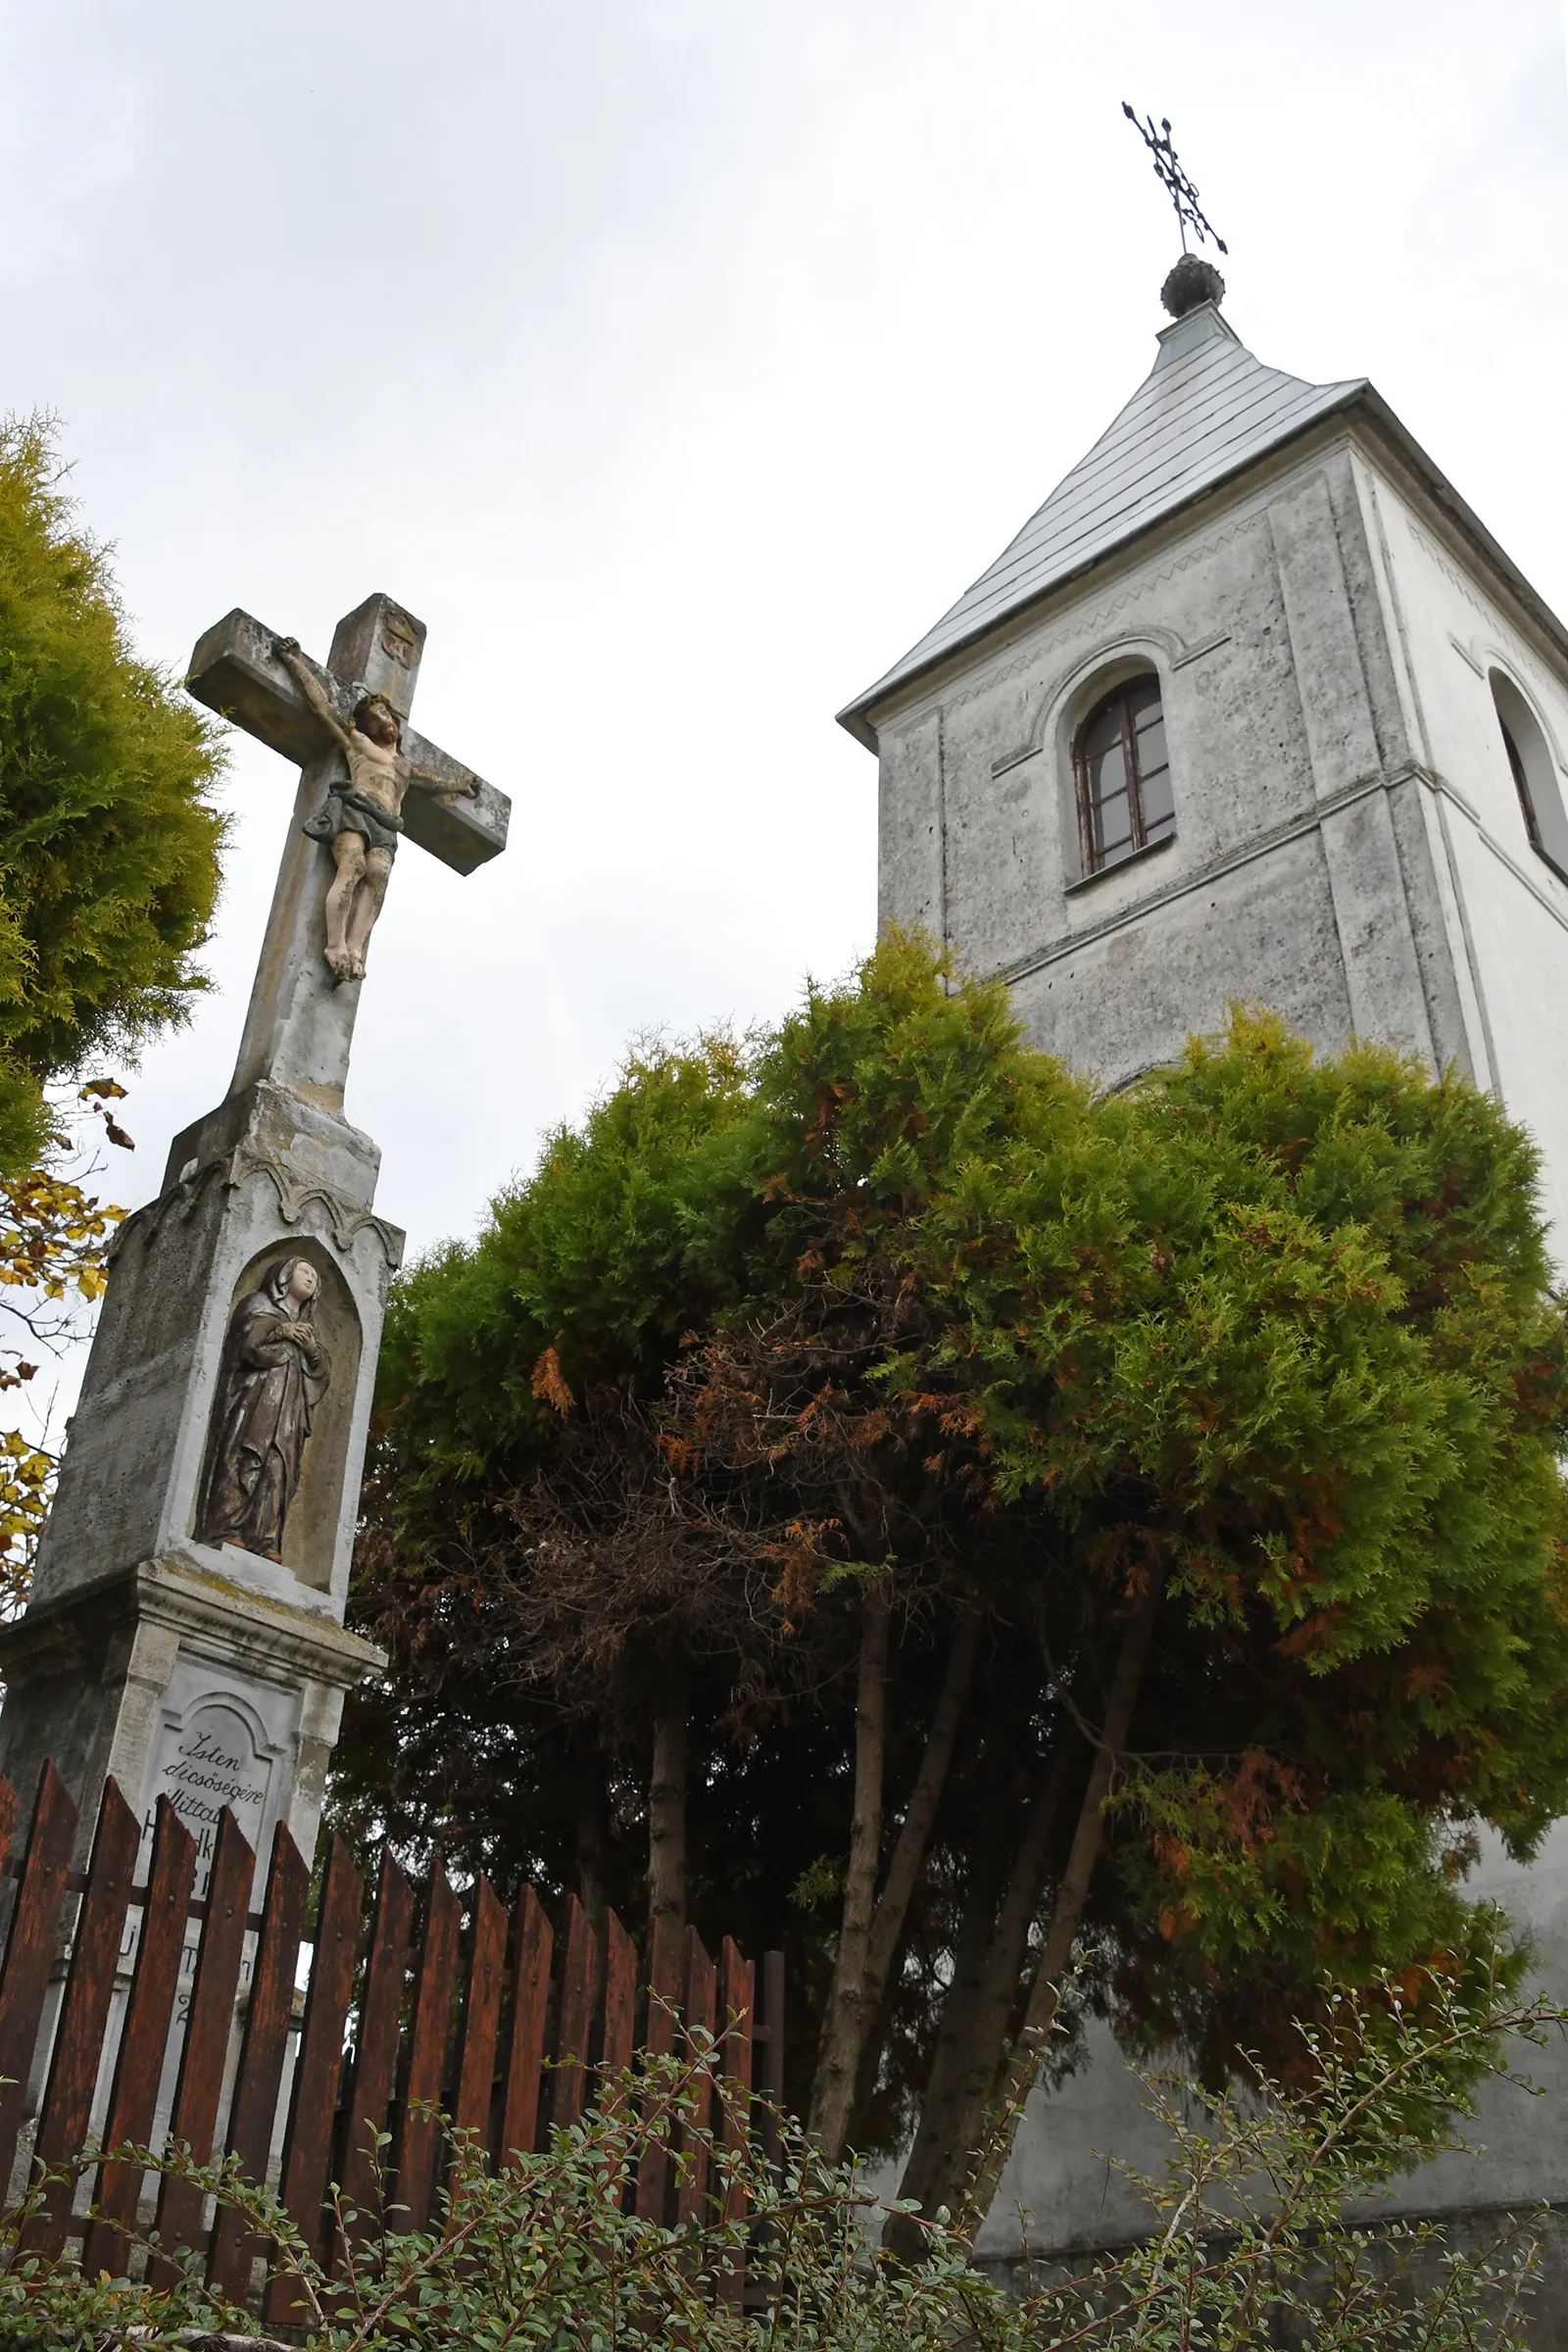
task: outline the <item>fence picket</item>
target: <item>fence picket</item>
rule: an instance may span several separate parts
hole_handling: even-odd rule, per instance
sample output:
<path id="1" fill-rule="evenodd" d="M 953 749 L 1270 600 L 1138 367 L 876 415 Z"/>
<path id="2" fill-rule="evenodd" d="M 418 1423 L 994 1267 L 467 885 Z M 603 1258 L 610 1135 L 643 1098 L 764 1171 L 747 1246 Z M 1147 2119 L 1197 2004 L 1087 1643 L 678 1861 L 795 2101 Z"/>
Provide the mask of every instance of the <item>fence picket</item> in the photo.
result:
<path id="1" fill-rule="evenodd" d="M 423 2230 L 429 2218 L 437 2143 L 441 2127 L 434 2110 L 441 2097 L 458 1962 L 461 1907 L 438 1861 L 431 1868 L 412 2025 L 405 2056 L 404 2078 L 393 2149 L 401 2229 Z"/>
<path id="2" fill-rule="evenodd" d="M 158 1799 L 147 1886 L 134 1883 L 141 1829 L 115 1781 L 105 1782 L 87 1872 L 71 1872 L 78 1809 L 51 1762 L 38 1783 L 0 1976 L 0 2149 L 13 2161 L 68 1893 L 81 1894 L 35 2145 L 38 2167 L 65 2170 L 82 2157 L 104 2063 L 126 1920 L 140 1906 L 135 1957 L 107 2104 L 105 2148 L 151 2141 L 194 1916 L 201 1920 L 168 2137 L 202 2166 L 212 2162 L 236 2018 L 244 2017 L 224 2143 L 245 2178 L 264 2182 L 278 2141 L 283 2202 L 312 2252 L 340 2268 L 349 2249 L 331 2243 L 326 2193 L 338 2125 L 345 2200 L 359 2211 L 356 2240 L 383 2226 L 425 2227 L 435 2191 L 445 2098 L 453 2132 L 466 2133 L 503 2164 L 538 2148 L 553 1953 L 560 1957 L 549 2120 L 568 2126 L 583 2117 L 594 2076 L 602 2101 L 637 2050 L 637 1948 L 612 1910 L 601 1935 L 571 1896 L 559 1945 L 533 1888 L 523 1887 L 511 1922 L 486 1880 L 477 1880 L 459 1997 L 461 1905 L 439 1864 L 430 1871 L 407 2034 L 403 2031 L 415 1918 L 415 1892 L 389 1851 L 383 1854 L 368 1949 L 359 1942 L 366 1886 L 340 1839 L 329 1847 L 286 2126 L 276 2131 L 310 1873 L 284 1825 L 274 1835 L 262 1914 L 249 1920 L 256 1857 L 228 1808 L 221 1812 L 206 1899 L 193 1902 L 197 1845 L 166 1796 Z M 782 2088 L 783 1956 L 763 1955 L 760 2017 L 754 2017 L 759 1973 L 726 1936 L 717 1971 L 694 1929 L 681 1938 L 657 1922 L 651 1939 L 645 2048 L 656 2057 L 681 2047 L 693 2102 L 672 2217 L 684 2226 L 706 2222 L 715 2199 L 708 2152 L 696 2142 L 711 2112 L 718 2053 L 731 2092 L 718 2091 L 722 2147 L 746 2144 L 758 2056 L 764 2087 Z M 149 2284 L 172 2282 L 176 2252 L 205 2253 L 208 2280 L 243 2305 L 261 2258 L 263 2319 L 287 2326 L 314 2316 L 291 2271 L 266 2272 L 270 2248 L 222 2205 L 208 2234 L 201 2189 L 161 2171 Z M 143 2171 L 105 2157 L 92 2212 L 77 2224 L 63 2181 L 26 2230 L 25 2248 L 53 2259 L 79 2230 L 87 2275 L 126 2276 Z M 638 2214 L 665 2221 L 678 2132 L 643 2153 L 635 2188 Z M 395 2204 L 381 2211 L 379 2135 L 391 2118 Z M 350 2081 L 345 2043 L 361 1948 L 367 1960 Z M 732 2304 L 744 2297 L 744 2258 L 737 2250 L 716 2285 Z M 0 1779 L 0 1865 L 15 1825 L 15 1795 Z M 259 1930 L 247 2001 L 236 2007 L 246 1934 Z M 745 2191 L 729 2184 L 719 2206 L 725 2220 L 745 2221 Z"/>
<path id="3" fill-rule="evenodd" d="M 700 2224 L 706 2219 L 709 2150 L 706 2141 L 694 2135 L 706 2131 L 711 2114 L 714 2017 L 716 1993 L 716 1970 L 694 1927 L 687 1931 L 686 1995 L 682 2054 L 687 2064 L 694 2069 L 690 2130 L 685 2131 L 675 2213 L 677 2224 Z"/>
<path id="4" fill-rule="evenodd" d="M 10 2179 L 56 1942 L 56 1936 L 78 1821 L 78 1810 L 52 1761 L 47 1761 L 40 1777 L 0 1982 L 0 2195 Z"/>
<path id="5" fill-rule="evenodd" d="M 212 2158 L 242 1958 L 256 1856 L 226 1805 L 220 1814 L 170 2132 L 170 2144 L 187 2144 L 195 2164 L 206 2165 Z M 201 2245 L 203 2195 L 198 2186 L 165 2173 L 161 2180 L 156 2226 L 165 2252 Z M 150 2262 L 148 2275 L 162 2284 L 172 2283 L 177 2272 L 170 2262 Z"/>
<path id="6" fill-rule="evenodd" d="M 634 2053 L 637 1978 L 637 1954 L 633 1941 L 612 1909 L 606 1912 L 604 2028 L 600 2064 L 601 2080 L 629 2067 Z"/>
<path id="7" fill-rule="evenodd" d="M 172 2017 L 197 1859 L 195 1842 L 166 1794 L 158 1799 L 151 1860 L 132 1981 L 126 2006 L 104 2135 L 105 2147 L 145 2143 L 152 2137 L 158 2089 Z M 138 2166 L 107 2163 L 101 2169 L 95 2201 L 97 2217 L 88 2227 L 82 2261 L 88 2276 L 121 2276 L 129 2252 L 126 2231 L 135 2218 L 142 2177 Z"/>
<path id="8" fill-rule="evenodd" d="M 19 1807 L 16 1793 L 9 1780 L 0 1775 L 0 1866 L 7 1860 L 14 1836 Z"/>
<path id="9" fill-rule="evenodd" d="M 537 2145 L 542 2069 L 554 1932 L 531 1886 L 525 1886 L 514 1910 L 512 1968 L 512 2010 L 497 2164 L 508 2165 L 515 2154 L 531 2154 Z"/>
<path id="10" fill-rule="evenodd" d="M 74 1929 L 72 1956 L 35 2144 L 35 2165 L 39 2171 L 70 2166 L 85 2145 L 140 1839 L 140 1823 L 112 1778 L 106 1783 L 93 1842 L 88 1878 Z M 74 2181 L 57 2180 L 23 2239 L 27 2248 L 52 2256 L 64 2249 L 71 2215 Z"/>
<path id="11" fill-rule="evenodd" d="M 227 2149 L 253 2183 L 265 2184 L 286 2051 L 296 1971 L 310 1874 L 284 1821 L 275 1827 L 263 1917 L 252 1976 L 243 2040 L 227 2131 Z M 213 2230 L 208 2278 L 237 2301 L 248 2289 L 253 2260 L 266 2253 L 269 2241 L 250 2233 L 233 2208 L 220 2206 Z"/>
<path id="12" fill-rule="evenodd" d="M 599 1938 L 575 1894 L 567 1897 L 559 2001 L 556 2058 L 551 2087 L 550 2116 L 553 2126 L 570 2126 L 580 2119 L 585 2102 L 592 2029 L 599 1985 Z"/>
<path id="13" fill-rule="evenodd" d="M 483 1876 L 475 1888 L 473 1926 L 457 2092 L 452 2113 L 455 2134 L 470 2133 L 481 2152 L 487 2146 L 496 2068 L 496 2057 L 505 1967 L 507 1927 L 506 1912 Z"/>
<path id="14" fill-rule="evenodd" d="M 662 1917 L 653 1922 L 650 1938 L 649 1994 L 643 2047 L 652 2056 L 668 2056 L 673 2052 L 681 1983 L 681 1947 L 678 1934 Z M 664 2221 L 668 2195 L 669 2158 L 667 2145 L 648 2143 L 639 2161 L 634 2209 L 639 2216 L 659 2224 Z"/>
<path id="15" fill-rule="evenodd" d="M 280 2189 L 282 2201 L 313 2255 L 320 2262 L 327 2252 L 324 2207 L 331 2157 L 331 2133 L 344 2064 L 344 2034 L 354 1977 L 365 1886 L 342 1839 L 334 1836 L 328 1849 L 299 2052 L 296 2062 Z M 269 2281 L 263 2316 L 267 2324 L 303 2322 L 309 2314 L 287 2274 L 275 2273 Z"/>
<path id="16" fill-rule="evenodd" d="M 381 2215 L 381 2154 L 377 2136 L 385 2128 L 394 2081 L 414 1906 L 411 1885 L 388 1851 L 382 1858 L 347 2116 L 342 2170 L 343 2198 L 359 2217 L 350 2229 L 357 2239 L 365 2236 Z"/>

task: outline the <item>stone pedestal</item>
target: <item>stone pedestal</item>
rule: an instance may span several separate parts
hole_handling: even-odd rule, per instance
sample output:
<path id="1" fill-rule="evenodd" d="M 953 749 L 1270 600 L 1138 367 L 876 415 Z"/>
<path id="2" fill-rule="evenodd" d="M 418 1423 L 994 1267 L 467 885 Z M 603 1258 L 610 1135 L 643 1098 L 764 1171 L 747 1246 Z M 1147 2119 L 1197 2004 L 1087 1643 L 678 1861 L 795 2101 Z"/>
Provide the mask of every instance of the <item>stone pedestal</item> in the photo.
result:
<path id="1" fill-rule="evenodd" d="M 339 1115 L 263 1078 L 175 1140 L 163 1194 L 123 1225 L 26 1617 L 0 1641 L 8 1692 L 0 1721 L 0 1764 L 26 1806 L 49 1754 L 82 1804 L 85 1841 L 104 1776 L 112 1772 L 149 1824 L 157 1795 L 170 1793 L 206 1854 L 226 1802 L 264 1858 L 280 1814 L 306 1855 L 313 1851 L 326 1767 L 347 1690 L 381 1663 L 380 1653 L 343 1628 L 358 1495 L 386 1291 L 401 1256 L 403 1236 L 372 1213 L 378 1152 Z M 330 1361 L 330 1379 L 313 1425 L 277 1561 L 194 1535 L 226 1334 L 236 1305 L 279 1260 L 305 1257 L 318 1275 L 314 1314 Z"/>

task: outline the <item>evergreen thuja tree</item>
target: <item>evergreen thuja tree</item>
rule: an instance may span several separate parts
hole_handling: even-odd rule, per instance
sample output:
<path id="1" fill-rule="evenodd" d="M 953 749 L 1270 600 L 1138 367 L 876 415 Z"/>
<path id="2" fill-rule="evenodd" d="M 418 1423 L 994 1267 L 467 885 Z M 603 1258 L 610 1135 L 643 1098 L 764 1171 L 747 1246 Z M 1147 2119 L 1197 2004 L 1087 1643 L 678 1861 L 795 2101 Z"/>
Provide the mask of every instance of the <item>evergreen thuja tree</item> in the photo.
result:
<path id="1" fill-rule="evenodd" d="M 391 1747 L 396 1821 L 503 1877 L 541 1867 L 599 1902 L 654 1907 L 790 1950 L 795 2096 L 824 2147 L 911 2144 L 903 2190 L 924 2205 L 985 2210 L 1029 2082 L 1072 2054 L 1062 1983 L 1138 2047 L 1176 2042 L 1216 2082 L 1250 2049 L 1285 2067 L 1332 1984 L 1468 1984 L 1493 1939 L 1463 1874 L 1480 1824 L 1525 1855 L 1568 1798 L 1563 1313 L 1550 1289 L 1528 1141 L 1473 1087 L 1367 1049 L 1323 1061 L 1267 1016 L 1243 1014 L 1170 1069 L 1106 1102 L 1023 1043 L 1004 990 L 957 984 L 923 942 L 889 936 L 848 988 L 816 992 L 752 1054 L 650 1058 L 498 1208 L 481 1241 L 412 1274 L 393 1313 L 358 1608 L 396 1659 L 390 1692 L 360 1711 L 361 1802 L 369 1803 Z"/>
<path id="2" fill-rule="evenodd" d="M 13 1174 L 36 1155 L 49 1124 L 38 1101 L 41 1086 L 100 1051 L 122 1052 L 155 1027 L 180 1017 L 191 992 L 205 985 L 191 958 L 207 933 L 217 894 L 222 821 L 206 797 L 219 763 L 216 726 L 130 647 L 105 549 L 82 534 L 60 483 L 62 468 L 45 422 L 35 419 L 0 425 L 0 1171 Z"/>
<path id="3" fill-rule="evenodd" d="M 906 2187 L 951 2202 L 993 2101 L 1014 2117 L 1050 2028 L 1077 1925 L 1098 1915 L 1113 1956 L 1105 1993 L 1117 2024 L 1145 2041 L 1180 2036 L 1213 2076 L 1245 2045 L 1277 2053 L 1288 2018 L 1310 2009 L 1318 1976 L 1362 1983 L 1369 1968 L 1434 1966 L 1463 1981 L 1492 1933 L 1458 1884 L 1482 1820 L 1526 1856 L 1564 1798 L 1563 1335 L 1534 1198 L 1535 1151 L 1486 1096 L 1370 1048 L 1322 1062 L 1271 1018 L 1236 1015 L 1222 1044 L 1194 1043 L 1180 1067 L 1099 1108 L 1108 1178 L 1068 1192 L 1025 1152 L 997 1166 L 978 1193 L 937 1201 L 914 1248 L 927 1279 L 956 1306 L 941 1346 L 942 1372 L 978 1409 L 999 1489 L 1021 1503 L 1045 1494 L 1068 1549 L 1074 1594 L 1105 1627 L 1074 1710 L 1096 1733 L 1030 1994 L 1008 2011 L 1009 2053 L 981 2051 L 952 2113 L 926 2100 Z M 982 2211 L 1000 2177 L 1004 2132 L 968 2188 Z"/>
<path id="4" fill-rule="evenodd" d="M 63 471 L 46 419 L 0 421 L 0 1390 L 15 1390 L 33 1376 L 39 1347 L 62 1335 L 71 1298 L 93 1299 L 103 1288 L 105 1244 L 121 1213 L 84 1193 L 73 1152 L 85 1103 L 105 1111 L 110 1142 L 129 1143 L 108 1110 L 124 1089 L 101 1068 L 89 1079 L 83 1065 L 130 1056 L 147 1034 L 182 1017 L 191 994 L 206 984 L 194 960 L 216 905 L 222 821 L 207 796 L 221 761 L 217 727 L 131 648 L 105 549 L 84 535 L 60 485 Z M 50 1452 L 13 1429 L 0 1438 L 0 1610 L 20 1599 L 54 1471 Z M 53 1081 L 75 1080 L 75 1103 L 50 1097 Z"/>

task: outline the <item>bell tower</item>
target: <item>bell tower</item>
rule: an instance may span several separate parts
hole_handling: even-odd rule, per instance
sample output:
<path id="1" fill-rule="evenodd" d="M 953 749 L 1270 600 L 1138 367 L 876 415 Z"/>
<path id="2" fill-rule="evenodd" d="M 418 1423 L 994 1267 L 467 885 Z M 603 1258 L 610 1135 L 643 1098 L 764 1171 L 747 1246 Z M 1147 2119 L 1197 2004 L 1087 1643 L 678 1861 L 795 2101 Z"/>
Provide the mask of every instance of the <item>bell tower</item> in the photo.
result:
<path id="1" fill-rule="evenodd" d="M 1223 318 L 1218 271 L 1191 255 L 1170 274 L 1155 365 L 1117 417 L 995 562 L 914 647 L 840 715 L 879 760 L 881 918 L 925 924 L 972 969 L 1005 975 L 1037 1043 L 1111 1086 L 1175 1054 L 1188 1031 L 1216 1028 L 1233 998 L 1268 1004 L 1327 1051 L 1359 1032 L 1467 1071 L 1533 1130 L 1546 1156 L 1545 1205 L 1568 1251 L 1568 1095 L 1560 1076 L 1568 1029 L 1568 632 L 1367 381 L 1311 385 L 1260 364 Z M 1128 682 L 1150 724 L 1115 744 L 1113 698 Z M 1156 772 L 1138 774 L 1140 739 Z"/>
<path id="2" fill-rule="evenodd" d="M 1328 1053 L 1359 1034 L 1468 1073 L 1533 1133 L 1544 1154 L 1542 1191 L 1560 1263 L 1568 1257 L 1568 631 L 1367 380 L 1311 385 L 1258 362 L 1222 317 L 1219 272 L 1191 254 L 1169 275 L 1154 366 L 1120 413 L 991 565 L 911 650 L 839 715 L 880 762 L 880 918 L 927 927 L 972 971 L 1004 976 L 1037 1044 L 1112 1088 L 1176 1055 L 1189 1032 L 1217 1029 L 1232 999 L 1268 1004 Z M 1003 2262 L 1029 2248 L 1045 2258 L 1135 2235 L 1149 2218 L 1103 2162 L 1106 2151 L 1160 2169 L 1141 2092 L 1103 2029 L 1092 2030 L 1093 2063 L 1028 2116 L 977 2252 Z M 1548 2099 L 1494 2085 L 1479 2123 L 1486 2158 L 1448 2156 L 1397 2184 L 1396 2206 L 1451 2217 L 1568 2198 L 1568 2055 L 1553 2048 L 1531 2065 Z M 1568 1823 L 1558 1823 L 1528 1869 L 1489 1845 L 1468 1884 L 1534 1935 L 1540 1979 L 1568 1998 Z"/>

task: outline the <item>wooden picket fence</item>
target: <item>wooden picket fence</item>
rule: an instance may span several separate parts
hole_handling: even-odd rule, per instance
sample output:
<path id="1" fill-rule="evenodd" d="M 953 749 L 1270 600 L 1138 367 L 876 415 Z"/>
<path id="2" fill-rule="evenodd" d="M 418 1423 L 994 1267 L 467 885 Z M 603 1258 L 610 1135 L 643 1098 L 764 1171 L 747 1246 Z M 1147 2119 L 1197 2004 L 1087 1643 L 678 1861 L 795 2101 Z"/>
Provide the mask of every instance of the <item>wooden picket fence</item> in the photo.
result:
<path id="1" fill-rule="evenodd" d="M 253 2180 L 272 2180 L 307 2244 L 323 2265 L 331 2260 L 330 2182 L 365 2214 L 380 2207 L 376 2134 L 391 2132 L 387 2193 L 399 2228 L 428 2223 L 450 2150 L 437 2110 L 496 2162 L 545 2145 L 549 2128 L 581 2118 L 599 2078 L 629 2063 L 638 2047 L 665 2054 L 704 2047 L 700 2035 L 720 2034 L 722 2076 L 761 2090 L 757 2136 L 774 2154 L 783 2059 L 783 1955 L 765 1954 L 760 2000 L 755 1968 L 726 1937 L 716 1967 L 696 1935 L 654 1936 L 644 1991 L 635 1945 L 612 1910 L 601 1933 L 569 1896 L 558 1936 L 532 1887 L 509 1915 L 484 1879 L 463 1899 L 434 1865 L 420 1899 L 390 1852 L 383 1856 L 367 1932 L 365 1886 L 341 1840 L 329 1841 L 315 1934 L 305 1924 L 310 1872 L 283 1824 L 274 1837 L 262 1910 L 249 1911 L 257 1856 L 225 1807 L 204 1897 L 194 1898 L 197 1846 L 167 1797 L 159 1799 L 146 1883 L 134 1880 L 142 1826 L 113 1779 L 104 1789 L 88 1870 L 72 1871 L 79 1811 L 52 1763 L 43 1772 L 24 1853 L 11 1859 L 18 1800 L 0 1778 L 0 1876 L 18 1881 L 0 1975 L 0 2191 L 13 2178 L 30 2082 L 44 2073 L 33 2154 L 36 2167 L 71 2165 L 95 2126 L 102 2147 L 152 2141 L 173 2035 L 181 2030 L 168 2132 L 203 2164 L 226 2151 Z M 144 2180 L 139 2167 L 107 2163 L 47 2201 L 26 2226 L 28 2243 L 51 2255 L 78 2234 L 88 2272 L 125 2272 Z M 199 2186 L 160 2175 L 154 2223 L 163 2246 L 206 2251 L 208 2278 L 237 2301 L 248 2297 L 268 2250 L 227 2208 L 207 2227 Z M 668 2158 L 651 2149 L 638 2168 L 636 2211 L 662 2222 L 695 2219 L 706 2209 L 708 2182 L 690 2167 L 677 2188 Z M 264 2316 L 278 2323 L 295 2316 L 285 2277 L 266 2280 Z M 752 2133 L 751 2114 L 725 2112 L 719 2124 L 726 2146 Z M 301 2016 L 296 1982 L 301 1944 L 314 1945 Z"/>

